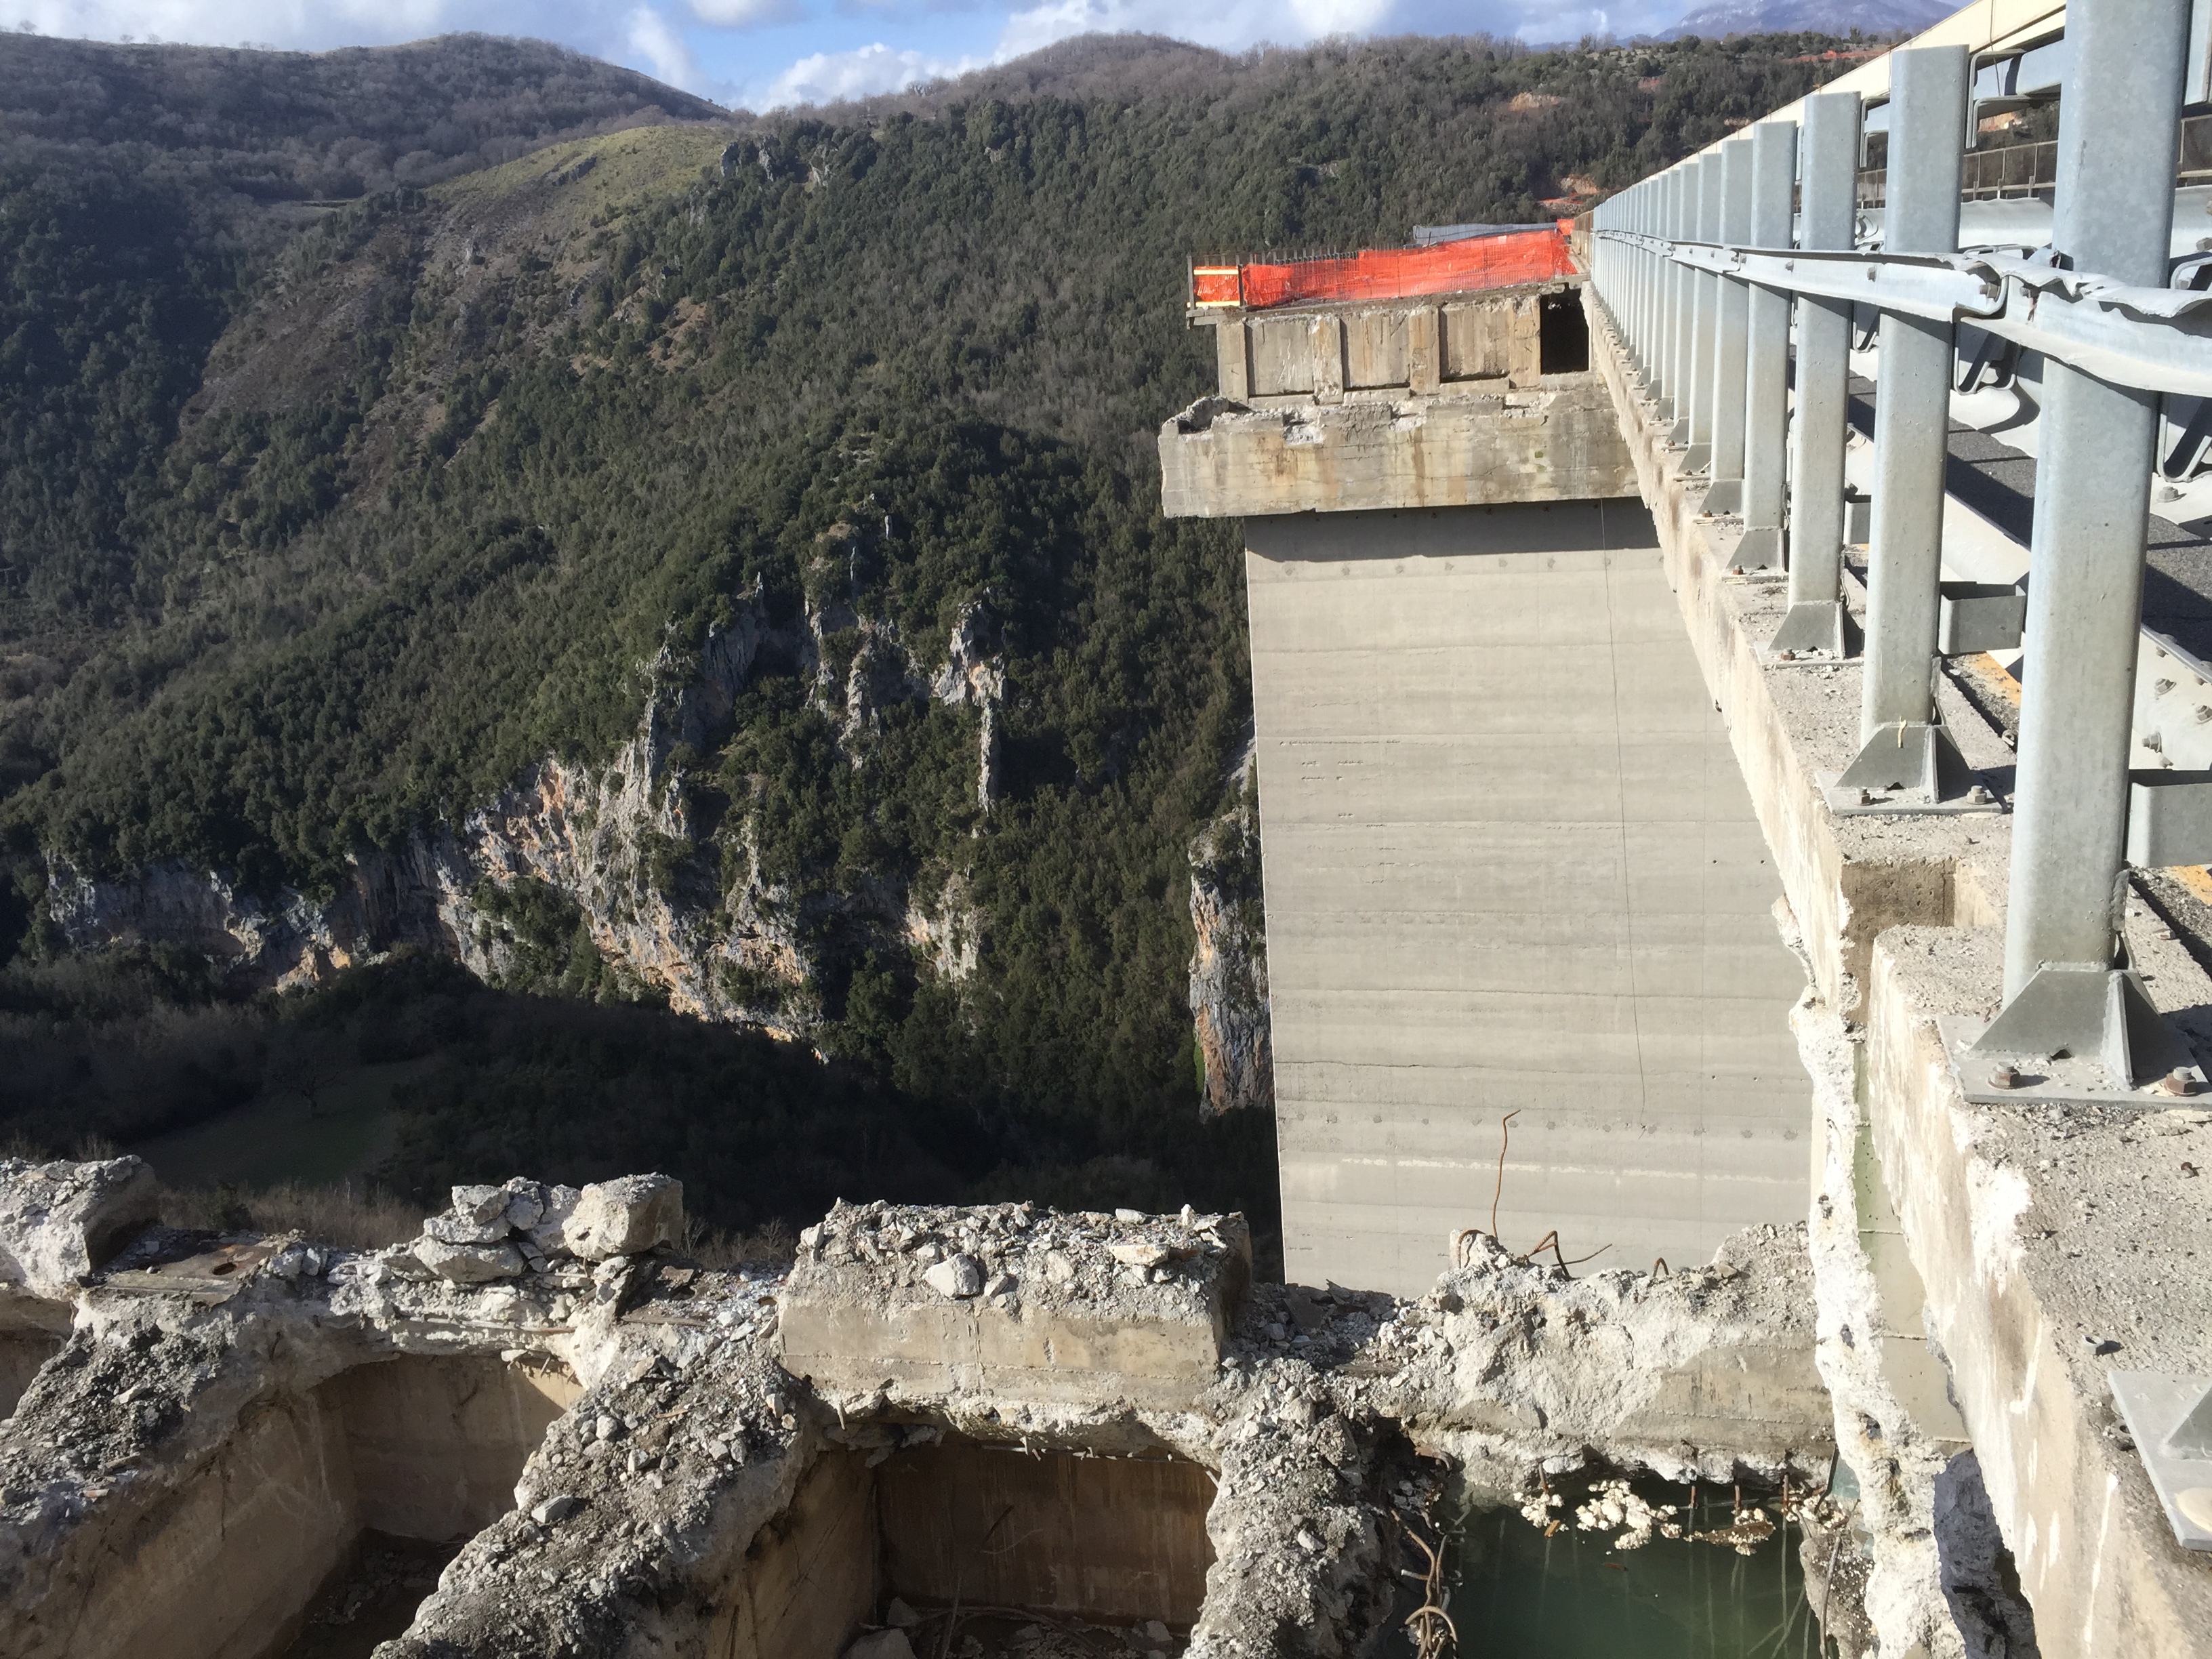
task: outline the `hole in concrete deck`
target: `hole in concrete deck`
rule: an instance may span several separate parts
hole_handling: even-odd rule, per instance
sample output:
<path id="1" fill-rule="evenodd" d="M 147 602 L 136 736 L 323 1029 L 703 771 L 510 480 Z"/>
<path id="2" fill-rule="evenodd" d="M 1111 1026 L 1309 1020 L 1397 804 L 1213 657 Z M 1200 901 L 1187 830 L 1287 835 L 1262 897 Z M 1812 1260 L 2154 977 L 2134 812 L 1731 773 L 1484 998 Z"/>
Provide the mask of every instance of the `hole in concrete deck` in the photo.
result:
<path id="1" fill-rule="evenodd" d="M 198 1479 L 117 1540 L 124 1570 L 107 1575 L 85 1622 L 84 1656 L 160 1653 L 171 1659 L 220 1655 L 326 1654 L 328 1646 L 295 1646 L 310 1609 L 349 1592 L 348 1577 L 376 1558 L 369 1534 L 452 1553 L 465 1538 L 510 1508 L 525 1461 L 579 1389 L 566 1370 L 536 1370 L 488 1357 L 404 1357 L 347 1370 L 305 1395 L 285 1395 L 248 1414 Z M 398 1634 L 421 1597 L 391 1607 L 389 1594 L 378 1602 L 379 1639 Z"/>
<path id="2" fill-rule="evenodd" d="M 1199 1613 L 1212 1553 L 1204 1524 L 1215 1488 L 1209 1471 L 1182 1460 L 1036 1454 L 956 1439 L 897 1452 L 872 1468 L 863 1452 L 831 1452 L 810 1470 L 789 1509 L 757 1538 L 719 1617 L 708 1651 L 719 1659 L 836 1659 L 861 1627 L 884 1623 L 895 1597 L 922 1617 L 914 1644 L 919 1652 L 991 1653 L 1030 1626 L 1069 1653 L 1129 1651 L 1119 1633 L 1157 1620 L 1174 1634 L 1143 1645 L 1172 1654 Z M 1110 1638 L 1085 1626 L 1111 1626 Z"/>
<path id="3" fill-rule="evenodd" d="M 62 1335 L 34 1332 L 0 1333 L 0 1420 L 9 1417 L 41 1366 L 60 1351 L 65 1340 Z"/>
<path id="4" fill-rule="evenodd" d="M 1789 1659 L 1827 1651 L 1805 1590 L 1798 1528 L 1784 1518 L 1778 1495 L 1711 1486 L 1687 1487 L 1643 1476 L 1630 1483 L 1637 1495 L 1653 1505 L 1672 1506 L 1674 1523 L 1701 1541 L 1652 1533 L 1640 1546 L 1621 1525 L 1580 1528 L 1577 1516 L 1596 1492 L 1594 1484 L 1573 1480 L 1553 1487 L 1563 1501 L 1540 1527 L 1511 1507 L 1472 1510 L 1455 1528 L 1448 1546 L 1446 1610 L 1464 1639 L 1480 1632 L 1480 1652 L 1542 1654 L 1548 1659 Z M 1764 1537 L 1734 1532 L 1753 1516 L 1777 1522 Z M 1743 1538 L 1742 1549 L 1714 1540 L 1725 1534 Z"/>
<path id="5" fill-rule="evenodd" d="M 1540 311 L 1540 371 L 1545 374 L 1586 372 L 1590 367 L 1589 344 L 1587 324 L 1577 290 L 1542 296 Z"/>

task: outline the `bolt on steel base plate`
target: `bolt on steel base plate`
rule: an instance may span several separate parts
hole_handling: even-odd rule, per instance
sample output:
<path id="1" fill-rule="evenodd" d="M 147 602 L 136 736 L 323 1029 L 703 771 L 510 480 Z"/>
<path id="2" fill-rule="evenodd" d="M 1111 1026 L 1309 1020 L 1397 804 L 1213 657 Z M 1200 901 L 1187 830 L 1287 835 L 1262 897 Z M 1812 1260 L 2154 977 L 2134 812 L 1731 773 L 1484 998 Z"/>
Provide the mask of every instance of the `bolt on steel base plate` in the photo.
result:
<path id="1" fill-rule="evenodd" d="M 1814 781 L 1831 811 L 1838 816 L 1966 815 L 2002 813 L 2008 809 L 2004 801 L 1991 792 L 1978 802 L 1966 793 L 1929 804 L 1917 790 L 1873 791 L 1844 787 L 1838 783 L 1840 773 L 1831 770 L 1817 773 Z M 1808 665 L 1832 665 L 1834 659 L 1826 664 Z"/>
<path id="2" fill-rule="evenodd" d="M 2187 1095 L 2172 1091 L 2162 1079 L 2134 1089 L 2118 1087 L 2098 1056 L 2014 1057 L 2008 1063 L 1970 1051 L 1992 1022 L 1965 1016 L 1938 1015 L 1935 1022 L 1964 1097 L 1972 1104 L 2092 1103 L 2134 1106 L 2148 1109 L 2195 1106 L 2212 1109 L 2212 1087 L 2202 1066 L 2192 1064 L 2178 1069 L 2191 1090 Z M 2014 1079 L 2008 1087 L 1993 1080 L 2003 1070 Z"/>

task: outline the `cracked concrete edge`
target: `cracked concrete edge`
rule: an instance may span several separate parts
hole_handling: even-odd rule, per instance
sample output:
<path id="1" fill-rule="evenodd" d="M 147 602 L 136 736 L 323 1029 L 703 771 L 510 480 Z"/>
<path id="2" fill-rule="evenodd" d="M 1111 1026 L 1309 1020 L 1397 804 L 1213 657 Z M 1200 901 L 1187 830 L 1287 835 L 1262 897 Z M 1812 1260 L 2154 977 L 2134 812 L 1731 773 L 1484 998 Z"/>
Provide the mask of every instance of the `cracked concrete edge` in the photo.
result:
<path id="1" fill-rule="evenodd" d="M 1937 1659 L 1962 1655 L 1965 1648 L 1942 1595 L 1940 1563 L 1932 1529 L 1935 1481 L 1953 1453 L 1937 1444 L 1898 1401 L 1881 1365 L 1881 1294 L 1862 1242 L 1856 1164 L 1860 1122 L 1855 1086 L 1858 1046 L 1841 1018 L 1809 993 L 1791 1012 L 1792 1027 L 1814 1087 L 1821 1158 L 1808 1228 L 1817 1307 L 1814 1358 L 1832 1402 L 1838 1454 L 1849 1467 L 1861 1492 L 1855 1520 L 1863 1544 L 1868 1562 L 1862 1607 L 1885 1659 L 1920 1652 Z"/>
<path id="2" fill-rule="evenodd" d="M 1079 1271 L 1034 1310 L 1044 1321 L 1075 1304 L 1222 1340 L 1206 1366 L 1163 1350 L 1177 1384 L 1163 1404 L 1107 1366 L 1073 1398 L 1017 1365 L 986 1377 L 957 1367 L 855 1382 L 795 1377 L 780 1363 L 782 1272 L 685 1269 L 661 1252 L 470 1285 L 400 1270 L 404 1252 L 322 1251 L 282 1241 L 226 1245 L 243 1267 L 233 1278 L 148 1291 L 136 1267 L 70 1288 L 73 1332 L 0 1430 L 0 1648 L 33 1658 L 109 1650 L 129 1620 L 101 1603 L 117 1547 L 138 1549 L 233 1477 L 266 1483 L 262 1438 L 311 1442 L 316 1389 L 352 1370 L 404 1355 L 565 1366 L 580 1391 L 526 1453 L 514 1509 L 475 1534 L 385 1658 L 663 1651 L 727 1619 L 737 1564 L 830 1449 L 887 1454 L 927 1434 L 1087 1455 L 1175 1455 L 1224 1477 L 1205 1521 L 1218 1556 L 1195 1638 L 1204 1653 L 1332 1656 L 1364 1650 L 1398 1618 L 1395 1571 L 1411 1559 L 1410 1531 L 1432 1536 L 1450 1458 L 1512 1492 L 1535 1474 L 1597 1467 L 1717 1479 L 1826 1466 L 1826 1409 L 1813 1371 L 1803 1243 L 1796 1229 L 1757 1229 L 1729 1241 L 1711 1265 L 1664 1279 L 1621 1271 L 1576 1279 L 1470 1240 L 1461 1266 L 1418 1303 L 1345 1290 L 1246 1285 L 1241 1227 L 1223 1218 L 1066 1217 L 844 1206 L 816 1235 L 833 1243 L 869 1216 L 911 1246 L 968 1233 L 1006 1264 L 1060 1249 Z M 915 1261 L 884 1259 L 872 1287 L 855 1272 L 809 1273 L 814 1297 L 889 1310 L 913 1303 Z M 169 1562 L 172 1576 L 212 1571 L 220 1525 Z M 1638 1365 L 1638 1389 L 1607 1384 L 1618 1363 Z M 1012 1297 L 977 1318 L 1018 1325 Z M 1670 1407 L 1670 1386 L 1698 1399 L 1698 1413 Z"/>

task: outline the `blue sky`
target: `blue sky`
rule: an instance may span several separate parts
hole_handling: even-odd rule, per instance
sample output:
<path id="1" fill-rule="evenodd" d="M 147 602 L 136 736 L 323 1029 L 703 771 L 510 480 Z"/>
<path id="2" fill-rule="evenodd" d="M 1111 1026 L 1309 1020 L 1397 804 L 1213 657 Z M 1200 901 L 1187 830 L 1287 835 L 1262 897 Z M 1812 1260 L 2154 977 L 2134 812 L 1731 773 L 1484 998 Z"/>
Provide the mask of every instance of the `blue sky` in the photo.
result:
<path id="1" fill-rule="evenodd" d="M 1487 32 L 1540 42 L 1609 32 L 1625 36 L 1665 27 L 1689 9 L 1688 0 L 1624 0 L 1602 7 L 1559 0 L 0 0 L 0 27 L 23 22 L 52 36 L 307 48 L 393 43 L 465 28 L 548 39 L 639 70 L 724 104 L 760 109 L 878 92 L 1002 60 L 1083 32 L 1143 30 L 1234 51 L 1265 42 L 1294 46 L 1331 35 Z"/>

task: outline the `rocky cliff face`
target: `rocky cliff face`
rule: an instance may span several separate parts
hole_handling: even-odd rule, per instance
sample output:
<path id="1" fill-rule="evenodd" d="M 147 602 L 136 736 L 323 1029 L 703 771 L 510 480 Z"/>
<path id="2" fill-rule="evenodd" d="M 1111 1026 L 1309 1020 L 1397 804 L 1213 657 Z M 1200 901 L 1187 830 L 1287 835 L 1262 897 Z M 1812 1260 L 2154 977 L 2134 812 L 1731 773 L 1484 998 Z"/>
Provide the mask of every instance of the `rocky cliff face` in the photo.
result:
<path id="1" fill-rule="evenodd" d="M 804 1037 L 820 1017 L 824 924 L 907 946 L 920 969 L 957 981 L 975 970 L 984 928 L 958 872 L 927 885 L 889 873 L 842 893 L 799 895 L 764 876 L 747 821 L 708 837 L 690 804 L 685 768 L 725 734 L 732 706 L 764 652 L 796 664 L 851 746 L 893 702 L 929 697 L 980 713 L 977 799 L 987 806 L 997 793 L 994 714 L 1005 683 L 996 623 L 981 604 L 969 607 L 933 674 L 915 665 L 889 622 L 858 615 L 843 597 L 808 603 L 800 626 L 778 630 L 757 588 L 687 663 L 665 651 L 635 738 L 598 765 L 547 757 L 460 823 L 425 827 L 397 850 L 362 849 L 342 890 L 321 900 L 287 889 L 270 900 L 238 890 L 220 874 L 167 864 L 114 882 L 87 879 L 58 858 L 49 861 L 48 920 L 71 947 L 89 951 L 140 942 L 178 943 L 205 955 L 240 986 L 307 985 L 404 943 L 450 955 L 494 984 L 507 980 L 527 945 L 499 896 L 536 882 L 574 902 L 592 945 L 617 978 L 663 996 L 678 1011 Z M 842 674 L 829 641 L 860 637 Z"/>
<path id="2" fill-rule="evenodd" d="M 1203 1110 L 1210 1115 L 1252 1107 L 1273 1109 L 1273 1095 L 1265 937 L 1261 900 L 1259 834 L 1255 807 L 1248 793 L 1235 808 L 1204 830 L 1191 846 L 1191 912 L 1197 942 L 1190 964 L 1189 999 L 1203 1078 Z"/>

